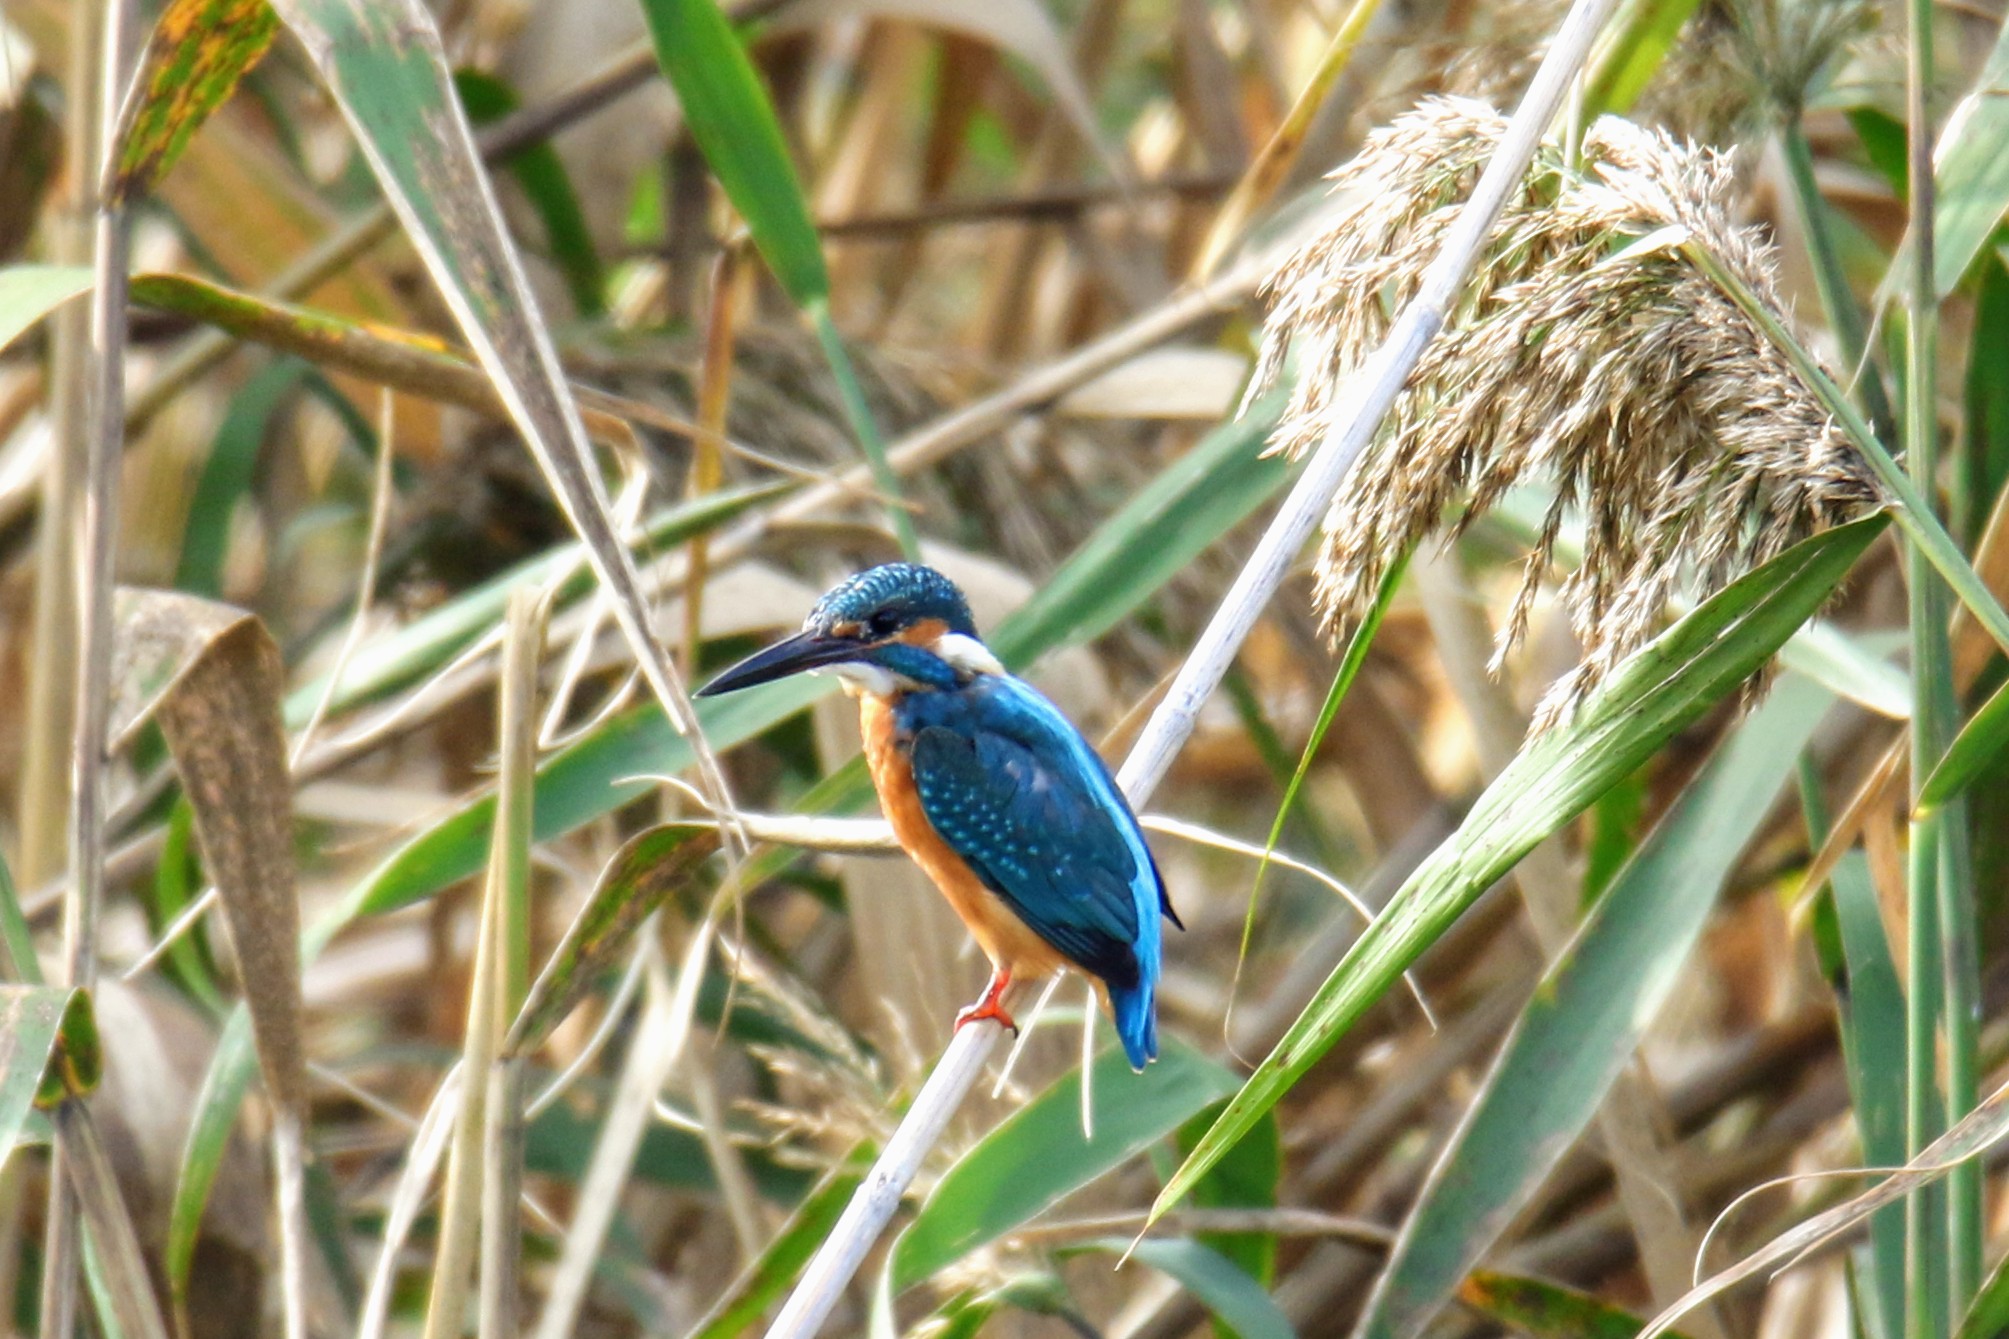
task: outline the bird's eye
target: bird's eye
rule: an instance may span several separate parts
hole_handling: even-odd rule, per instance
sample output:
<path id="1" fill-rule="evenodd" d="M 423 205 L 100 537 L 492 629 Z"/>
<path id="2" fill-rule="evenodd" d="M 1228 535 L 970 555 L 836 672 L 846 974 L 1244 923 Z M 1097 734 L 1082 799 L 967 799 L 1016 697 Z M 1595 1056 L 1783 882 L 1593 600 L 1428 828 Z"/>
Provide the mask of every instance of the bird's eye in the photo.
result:
<path id="1" fill-rule="evenodd" d="M 882 638 L 891 636 L 898 631 L 899 623 L 897 615 L 891 611 L 881 610 L 871 615 L 868 621 L 868 629 L 874 637 Z"/>

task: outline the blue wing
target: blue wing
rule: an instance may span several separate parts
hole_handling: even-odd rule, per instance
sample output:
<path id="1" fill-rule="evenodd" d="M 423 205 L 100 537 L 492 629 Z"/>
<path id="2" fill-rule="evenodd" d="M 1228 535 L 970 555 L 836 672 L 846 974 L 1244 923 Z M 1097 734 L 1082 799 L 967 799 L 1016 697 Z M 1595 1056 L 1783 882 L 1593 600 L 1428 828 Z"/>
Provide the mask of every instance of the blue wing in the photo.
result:
<path id="1" fill-rule="evenodd" d="M 1122 992 L 1156 983 L 1160 943 L 1158 917 L 1164 902 L 1163 884 L 1134 817 L 1100 759 L 1056 707 L 1027 685 L 1008 676 L 982 676 L 958 690 L 908 694 L 898 709 L 910 742 L 914 780 L 923 812 L 941 837 L 1026 924 L 1064 955 Z"/>

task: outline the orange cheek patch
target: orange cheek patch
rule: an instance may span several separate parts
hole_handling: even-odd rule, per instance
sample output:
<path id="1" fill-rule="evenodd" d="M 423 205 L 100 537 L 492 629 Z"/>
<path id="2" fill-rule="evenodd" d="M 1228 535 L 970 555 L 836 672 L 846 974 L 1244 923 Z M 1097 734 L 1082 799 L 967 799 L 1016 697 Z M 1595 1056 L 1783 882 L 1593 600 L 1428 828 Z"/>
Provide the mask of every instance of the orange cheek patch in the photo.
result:
<path id="1" fill-rule="evenodd" d="M 896 639 L 906 644 L 927 648 L 932 648 L 935 642 L 948 631 L 948 623 L 939 619 L 923 619 L 903 630 L 897 635 Z"/>

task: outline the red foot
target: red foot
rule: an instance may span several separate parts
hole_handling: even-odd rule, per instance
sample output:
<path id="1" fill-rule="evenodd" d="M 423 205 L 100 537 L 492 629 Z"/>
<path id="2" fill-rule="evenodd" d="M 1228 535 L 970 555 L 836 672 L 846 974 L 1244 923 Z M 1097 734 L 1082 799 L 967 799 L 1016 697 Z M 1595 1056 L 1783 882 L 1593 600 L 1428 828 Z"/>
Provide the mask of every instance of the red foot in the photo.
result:
<path id="1" fill-rule="evenodd" d="M 978 1002 L 963 1009 L 956 1016 L 954 1026 L 957 1031 L 969 1023 L 985 1020 L 994 1020 L 1016 1036 L 1019 1027 L 1001 1005 L 1001 999 L 1011 982 L 1010 972 L 999 971 L 994 973 L 986 990 Z"/>

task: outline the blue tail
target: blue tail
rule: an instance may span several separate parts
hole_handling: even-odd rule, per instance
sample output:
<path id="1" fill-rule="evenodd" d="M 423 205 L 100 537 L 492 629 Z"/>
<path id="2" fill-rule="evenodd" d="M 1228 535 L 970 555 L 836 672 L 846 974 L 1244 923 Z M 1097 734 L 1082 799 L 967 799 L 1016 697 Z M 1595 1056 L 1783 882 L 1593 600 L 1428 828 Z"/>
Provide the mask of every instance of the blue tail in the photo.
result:
<path id="1" fill-rule="evenodd" d="M 1157 1057 L 1158 1047 L 1153 983 L 1147 978 L 1132 987 L 1124 990 L 1111 989 L 1109 994 L 1117 1030 L 1133 1070 L 1141 1072 L 1149 1061 Z"/>

